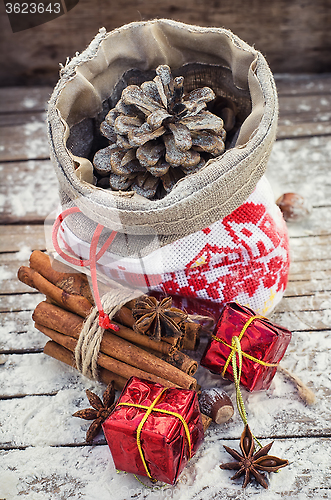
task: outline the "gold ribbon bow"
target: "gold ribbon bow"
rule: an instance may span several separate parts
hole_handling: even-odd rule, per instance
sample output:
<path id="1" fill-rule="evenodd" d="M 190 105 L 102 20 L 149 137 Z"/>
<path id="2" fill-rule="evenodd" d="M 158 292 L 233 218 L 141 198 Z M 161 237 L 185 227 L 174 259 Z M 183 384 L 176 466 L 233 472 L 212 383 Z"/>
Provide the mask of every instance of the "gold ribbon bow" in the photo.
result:
<path id="1" fill-rule="evenodd" d="M 242 358 L 243 356 L 261 365 L 265 366 L 274 367 L 278 366 L 278 363 L 269 363 L 254 357 L 242 351 L 241 344 L 241 339 L 252 322 L 256 319 L 265 318 L 262 316 L 256 315 L 249 318 L 240 332 L 239 336 L 232 336 L 231 346 L 222 339 L 212 335 L 212 339 L 224 344 L 231 349 L 231 351 L 227 359 L 222 372 L 222 376 L 224 376 L 231 361 L 232 363 L 234 380 L 236 391 L 236 401 L 239 413 L 244 424 L 247 425 L 247 416 L 242 395 L 240 388 L 240 382 L 242 370 Z M 236 352 L 238 355 L 239 369 L 237 365 Z M 261 445 L 253 434 L 254 439 L 261 447 Z"/>
<path id="2" fill-rule="evenodd" d="M 151 477 L 151 475 L 143 453 L 141 442 L 141 434 L 143 426 L 146 421 L 148 417 L 153 411 L 156 412 L 173 416 L 179 419 L 183 425 L 188 443 L 189 453 L 189 460 L 191 457 L 191 438 L 187 422 L 185 420 L 182 415 L 168 410 L 156 408 L 155 407 L 164 393 L 168 389 L 164 388 L 161 393 L 157 396 L 150 406 L 148 406 L 126 402 L 119 402 L 116 406 L 126 406 L 138 408 L 147 410 L 139 424 L 137 430 L 137 446 L 147 475 L 153 482 L 157 481 Z"/>

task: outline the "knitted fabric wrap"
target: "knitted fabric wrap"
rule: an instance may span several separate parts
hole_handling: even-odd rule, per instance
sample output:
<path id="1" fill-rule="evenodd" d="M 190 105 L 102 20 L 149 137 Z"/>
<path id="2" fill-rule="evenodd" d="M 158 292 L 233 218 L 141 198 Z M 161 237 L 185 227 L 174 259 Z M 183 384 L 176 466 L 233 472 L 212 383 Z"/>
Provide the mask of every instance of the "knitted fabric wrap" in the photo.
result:
<path id="1" fill-rule="evenodd" d="M 200 231 L 191 234 L 159 248 L 140 258 L 130 256 L 124 257 L 114 254 L 113 245 L 99 261 L 97 267 L 100 275 L 145 291 L 152 290 L 163 292 L 167 294 L 206 299 L 220 304 L 235 301 L 248 306 L 261 314 L 269 313 L 281 299 L 286 287 L 289 269 L 289 247 L 287 229 L 280 211 L 273 201 L 271 188 L 264 175 L 252 193 L 244 203 L 230 214 Z M 89 245 L 75 236 L 64 222 L 61 237 L 75 254 L 85 259 L 89 254 Z"/>
<path id="2" fill-rule="evenodd" d="M 256 265 L 257 253 L 235 252 L 241 238 L 232 234 L 228 220 L 256 191 L 257 184 L 264 174 L 276 133 L 278 110 L 277 94 L 273 77 L 263 56 L 229 31 L 221 28 L 208 28 L 188 25 L 165 19 L 132 23 L 108 33 L 103 28 L 85 51 L 68 62 L 60 73 L 60 79 L 50 99 L 47 116 L 51 155 L 58 179 L 62 207 L 77 206 L 82 212 L 68 217 L 63 224 L 63 240 L 82 257 L 88 248 L 97 223 L 105 227 L 100 239 L 101 245 L 113 230 L 118 233 L 110 248 L 98 263 L 106 275 L 143 286 L 207 298 L 219 302 L 228 298 L 224 281 L 227 267 L 224 268 L 223 277 L 208 274 L 196 285 L 193 276 L 198 273 L 202 276 L 205 268 L 198 263 L 205 258 L 208 266 L 216 262 L 208 248 L 214 247 L 218 261 L 217 267 L 237 260 L 238 273 L 247 272 L 261 289 L 261 274 L 269 272 L 268 259 L 251 275 L 247 263 L 252 258 Z M 186 92 L 198 87 L 210 86 L 217 96 L 231 98 L 242 111 L 244 119 L 240 131 L 224 154 L 207 162 L 197 173 L 182 178 L 164 198 L 151 201 L 133 192 L 117 192 L 96 187 L 91 158 L 100 147 L 99 125 L 107 113 L 116 103 L 125 85 L 148 81 L 159 64 L 168 64 L 174 76 L 185 76 Z M 281 294 L 285 287 L 288 265 L 285 230 L 279 214 L 275 210 L 272 193 L 267 188 L 270 198 L 267 202 L 256 199 L 257 213 L 240 211 L 242 217 L 248 217 L 247 224 L 261 223 L 263 214 L 269 218 L 275 235 L 272 247 L 265 244 L 268 258 L 272 259 L 272 248 L 277 250 L 272 271 L 278 275 L 268 281 L 276 281 L 259 302 L 260 306 L 270 298 L 270 289 L 275 297 Z M 256 306 L 251 301 L 254 287 L 236 294 L 251 307 Z M 248 283 L 248 278 L 239 280 L 232 274 L 236 290 Z M 225 241 L 231 255 L 226 256 L 223 250 Z M 256 229 L 252 239 L 259 239 L 261 231 Z M 261 259 L 263 254 L 261 244 L 259 248 Z M 226 259 L 220 263 L 220 254 Z"/>

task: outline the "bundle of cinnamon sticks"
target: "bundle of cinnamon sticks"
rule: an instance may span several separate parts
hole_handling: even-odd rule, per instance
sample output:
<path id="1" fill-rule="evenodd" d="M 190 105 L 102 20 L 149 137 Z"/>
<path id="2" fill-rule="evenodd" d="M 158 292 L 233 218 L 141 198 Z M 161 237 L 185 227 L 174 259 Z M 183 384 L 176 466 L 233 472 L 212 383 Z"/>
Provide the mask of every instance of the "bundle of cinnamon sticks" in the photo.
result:
<path id="1" fill-rule="evenodd" d="M 120 327 L 115 333 L 107 329 L 103 336 L 97 361 L 99 368 L 99 378 L 106 384 L 113 380 L 117 389 L 121 389 L 132 375 L 159 383 L 166 387 L 174 386 L 197 390 L 197 382 L 193 376 L 197 369 L 197 362 L 178 349 L 179 346 L 194 347 L 198 337 L 200 325 L 191 322 L 179 344 L 169 343 L 164 340 L 156 341 L 133 330 L 134 319 L 131 310 L 134 305 L 131 301 L 118 311 L 111 321 Z M 18 277 L 20 281 L 38 290 L 46 296 L 46 300 L 37 305 L 33 313 L 36 328 L 50 338 L 44 349 L 45 353 L 75 368 L 74 352 L 85 318 L 89 315 L 93 305 L 93 299 L 86 275 L 74 272 L 68 267 L 57 262 L 52 266 L 50 259 L 44 252 L 34 251 L 30 257 L 30 267 L 22 266 L 18 271 Z"/>

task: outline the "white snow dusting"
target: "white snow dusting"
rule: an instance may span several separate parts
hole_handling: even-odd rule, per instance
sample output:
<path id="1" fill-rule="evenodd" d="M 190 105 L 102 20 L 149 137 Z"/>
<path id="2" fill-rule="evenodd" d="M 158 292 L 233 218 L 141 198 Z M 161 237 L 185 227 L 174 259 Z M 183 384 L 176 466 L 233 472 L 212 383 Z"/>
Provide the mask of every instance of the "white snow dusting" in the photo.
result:
<path id="1" fill-rule="evenodd" d="M 293 385 L 282 373 L 277 373 L 268 390 L 254 393 L 242 392 L 251 430 L 266 444 L 276 438 L 270 453 L 289 460 L 289 466 L 269 476 L 270 484 L 268 491 L 251 482 L 244 491 L 241 487 L 242 481 L 231 481 L 232 471 L 221 470 L 218 464 L 231 461 L 223 446 L 239 449 L 239 438 L 244 426 L 237 412 L 229 422 L 220 426 L 212 424 L 206 434 L 203 444 L 181 475 L 177 485 L 154 490 L 137 481 L 132 474 L 116 471 L 109 449 L 101 433 L 94 446 L 84 446 L 85 433 L 90 423 L 72 417 L 73 412 L 90 406 L 84 393 L 87 388 L 101 396 L 104 386 L 83 377 L 75 370 L 39 352 L 24 354 L 2 354 L 0 361 L 0 439 L 4 449 L 7 444 L 14 449 L 0 450 L 0 499 L 19 500 L 26 498 L 33 500 L 97 500 L 101 499 L 128 500 L 162 499 L 187 500 L 233 500 L 257 498 L 264 500 L 284 500 L 295 494 L 296 500 L 330 498 L 331 476 L 324 473 L 324 484 L 320 479 L 320 471 L 326 471 L 331 450 L 331 438 L 304 438 L 313 428 L 316 435 L 326 435 L 331 432 L 330 412 L 331 362 L 330 337 L 331 313 L 331 298 L 314 292 L 307 308 L 313 308 L 315 300 L 319 300 L 319 323 L 324 326 L 319 332 L 309 328 L 306 321 L 316 322 L 316 317 L 307 310 L 304 317 L 294 311 L 283 314 L 282 326 L 293 329 L 292 340 L 281 364 L 301 378 L 317 394 L 316 406 L 306 407 Z M 311 218 L 288 227 L 292 236 L 306 235 L 331 226 L 331 213 L 322 207 L 330 204 L 329 192 L 330 178 L 324 174 L 330 170 L 331 142 L 327 137 L 316 137 L 309 140 L 306 147 L 299 147 L 290 140 L 279 141 L 274 146 L 268 166 L 268 176 L 277 199 L 284 192 L 297 192 L 315 207 Z M 33 213 L 46 217 L 58 203 L 57 181 L 50 162 L 37 163 L 32 159 L 48 154 L 44 122 L 37 121 L 23 125 L 23 133 L 28 159 L 23 183 L 11 182 L 11 192 L 0 195 L 0 205 L 19 218 Z M 17 313 L 17 295 L 5 297 L 8 312 L 4 313 L 0 327 L 0 348 L 8 351 L 41 350 L 48 339 L 34 328 L 31 313 L 43 297 L 39 294 L 23 294 L 19 297 L 21 310 Z M 232 383 L 199 366 L 196 376 L 203 389 L 218 387 L 226 390 L 235 405 L 235 391 Z M 0 282 L 16 279 L 14 272 L 5 265 L 0 265 Z M 23 245 L 14 259 L 24 262 L 28 261 L 32 249 Z M 327 259 L 327 249 L 322 245 L 314 247 L 315 259 Z M 34 99 L 27 97 L 22 103 L 29 110 L 36 105 Z M 194 355 L 199 361 L 207 342 L 203 339 L 200 348 Z M 293 250 L 298 253 L 303 241 L 293 238 Z M 7 173 L 8 181 L 14 181 L 21 173 L 12 171 Z M 309 111 L 310 107 L 302 102 L 298 110 Z M 328 99 L 321 98 L 321 106 L 328 106 Z M 329 120 L 329 113 L 319 116 Z M 68 442 L 81 446 L 69 447 Z M 309 89 L 313 84 L 308 81 L 306 85 Z"/>

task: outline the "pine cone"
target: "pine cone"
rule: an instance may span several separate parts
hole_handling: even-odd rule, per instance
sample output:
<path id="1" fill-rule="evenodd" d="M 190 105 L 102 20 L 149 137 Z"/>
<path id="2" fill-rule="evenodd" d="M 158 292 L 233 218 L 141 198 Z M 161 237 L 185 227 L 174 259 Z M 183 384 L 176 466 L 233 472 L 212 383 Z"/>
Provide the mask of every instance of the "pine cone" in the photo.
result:
<path id="1" fill-rule="evenodd" d="M 111 109 L 100 126 L 101 133 L 110 141 L 110 145 L 96 153 L 93 160 L 96 174 L 102 177 L 109 176 L 109 186 L 114 190 L 132 190 L 150 199 L 161 198 L 170 191 L 180 178 L 195 172 L 202 168 L 208 160 L 223 153 L 225 148 L 224 144 L 226 133 L 223 127 L 223 120 L 206 109 L 207 103 L 215 99 L 214 91 L 207 87 L 194 90 L 187 95 L 184 95 L 184 77 L 173 78 L 169 66 L 161 65 L 156 68 L 156 76 L 153 81 L 146 81 L 141 86 L 131 85 L 125 88 L 115 108 Z M 100 186 L 105 187 L 105 180 L 101 179 Z"/>

